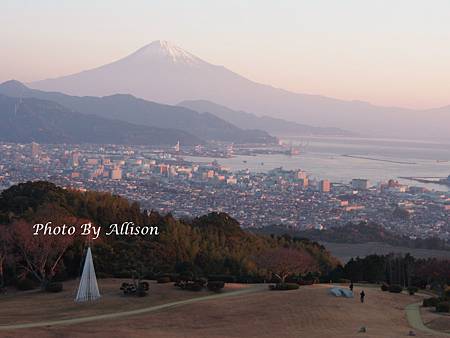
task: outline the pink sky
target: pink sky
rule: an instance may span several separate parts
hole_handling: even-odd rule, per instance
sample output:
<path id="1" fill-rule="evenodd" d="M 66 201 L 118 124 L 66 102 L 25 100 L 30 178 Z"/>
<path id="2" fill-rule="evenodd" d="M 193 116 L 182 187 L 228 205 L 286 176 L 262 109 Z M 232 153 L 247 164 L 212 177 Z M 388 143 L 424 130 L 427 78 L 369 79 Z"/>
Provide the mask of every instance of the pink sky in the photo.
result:
<path id="1" fill-rule="evenodd" d="M 25 82 L 64 75 L 95 67 L 123 57 L 153 40 L 169 40 L 209 62 L 222 65 L 253 80 L 297 92 L 316 94 L 351 100 L 362 100 L 381 105 L 392 105 L 416 108 L 438 107 L 450 104 L 450 19 L 450 2 L 437 0 L 431 4 L 416 0 L 381 1 L 373 2 L 353 0 L 335 1 L 303 1 L 285 0 L 279 4 L 269 1 L 231 1 L 221 3 L 199 0 L 187 2 L 173 1 L 137 1 L 125 7 L 121 1 L 111 0 L 61 2 L 50 0 L 35 2 L 21 0 L 7 1 L 0 12 L 0 20 L 6 29 L 0 30 L 1 51 L 0 82 L 14 78 Z"/>

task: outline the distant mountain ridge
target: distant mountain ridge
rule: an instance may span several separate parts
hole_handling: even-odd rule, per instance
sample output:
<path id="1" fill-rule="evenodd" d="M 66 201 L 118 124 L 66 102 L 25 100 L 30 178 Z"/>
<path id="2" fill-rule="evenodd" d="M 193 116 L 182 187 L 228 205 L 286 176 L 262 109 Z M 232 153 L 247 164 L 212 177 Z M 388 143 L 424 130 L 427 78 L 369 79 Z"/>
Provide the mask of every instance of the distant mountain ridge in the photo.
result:
<path id="1" fill-rule="evenodd" d="M 17 81 L 11 80 L 0 85 L 0 94 L 16 97 L 33 97 L 58 103 L 74 111 L 100 116 L 105 118 L 121 120 L 133 124 L 168 129 L 177 129 L 196 136 L 200 139 L 232 142 L 239 143 L 275 143 L 276 138 L 261 130 L 244 130 L 209 113 L 200 113 L 186 108 L 160 104 L 143 100 L 127 94 L 119 94 L 103 97 L 84 96 L 86 97 L 71 96 L 56 92 L 48 92 L 31 89 Z"/>
<path id="2" fill-rule="evenodd" d="M 337 128 L 323 128 L 306 125 L 267 116 L 258 116 L 254 114 L 242 111 L 236 111 L 224 106 L 205 100 L 191 100 L 189 101 L 182 101 L 177 105 L 184 107 L 200 112 L 208 112 L 213 114 L 226 121 L 244 128 L 253 128 L 260 129 L 275 135 L 295 135 L 308 136 L 312 135 L 317 136 L 357 136 L 357 134 L 352 132 Z"/>
<path id="3" fill-rule="evenodd" d="M 6 142 L 29 143 L 33 141 L 41 143 L 59 144 L 66 143 L 124 144 L 147 145 L 173 144 L 179 140 L 185 144 L 192 145 L 203 143 L 201 139 L 182 131 L 170 129 L 165 129 L 135 125 L 121 121 L 108 119 L 97 116 L 74 112 L 54 102 L 32 98 L 24 98 L 10 97 L 0 94 L 0 141 Z"/>
<path id="4" fill-rule="evenodd" d="M 91 95 L 102 96 L 120 93 L 128 93 L 148 100 L 170 104 L 176 104 L 182 101 L 204 99 L 240 111 L 246 111 L 320 127 L 329 127 L 345 129 L 366 136 L 402 138 L 441 138 L 450 139 L 450 108 L 423 110 L 414 110 L 402 108 L 377 106 L 366 102 L 341 100 L 323 96 L 297 93 L 254 82 L 221 66 L 211 64 L 174 45 L 164 41 L 154 41 L 133 53 L 117 61 L 79 73 L 31 83 L 31 87 L 36 89 L 58 91 L 73 95 Z"/>

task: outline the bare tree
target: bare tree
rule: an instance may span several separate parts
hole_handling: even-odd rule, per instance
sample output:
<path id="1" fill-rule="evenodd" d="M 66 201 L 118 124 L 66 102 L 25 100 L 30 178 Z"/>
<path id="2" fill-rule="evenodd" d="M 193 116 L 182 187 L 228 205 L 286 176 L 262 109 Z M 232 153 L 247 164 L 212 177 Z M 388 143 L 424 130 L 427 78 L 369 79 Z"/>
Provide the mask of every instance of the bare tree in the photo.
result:
<path id="1" fill-rule="evenodd" d="M 11 255 L 12 240 L 11 239 L 11 227 L 8 225 L 0 225 L 0 292 L 4 287 L 5 282 L 4 279 L 4 270 L 5 264 L 8 259 Z"/>
<path id="2" fill-rule="evenodd" d="M 31 273 L 41 284 L 43 288 L 54 276 L 61 261 L 63 256 L 67 249 L 74 242 L 74 236 L 68 235 L 33 235 L 32 225 L 26 221 L 20 220 L 12 224 L 13 234 L 13 240 L 18 250 L 18 262 L 22 265 L 26 272 Z M 71 217 L 67 222 L 74 222 L 77 220 Z"/>
<path id="3" fill-rule="evenodd" d="M 301 249 L 285 248 L 278 248 L 274 249 L 268 250 L 257 256 L 255 260 L 259 267 L 268 271 L 277 277 L 283 284 L 288 276 L 294 274 L 302 274 L 308 272 L 315 271 L 317 268 L 314 260 L 309 253 Z"/>

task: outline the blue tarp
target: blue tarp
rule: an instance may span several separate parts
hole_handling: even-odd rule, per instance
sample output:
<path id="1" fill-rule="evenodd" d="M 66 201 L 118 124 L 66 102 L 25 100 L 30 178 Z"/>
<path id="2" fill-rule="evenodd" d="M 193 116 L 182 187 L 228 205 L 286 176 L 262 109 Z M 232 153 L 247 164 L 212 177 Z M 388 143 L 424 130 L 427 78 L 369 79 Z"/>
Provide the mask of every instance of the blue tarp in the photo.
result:
<path id="1" fill-rule="evenodd" d="M 353 298 L 353 293 L 351 290 L 337 287 L 332 287 L 329 292 L 333 295 L 337 297 L 340 297 Z"/>

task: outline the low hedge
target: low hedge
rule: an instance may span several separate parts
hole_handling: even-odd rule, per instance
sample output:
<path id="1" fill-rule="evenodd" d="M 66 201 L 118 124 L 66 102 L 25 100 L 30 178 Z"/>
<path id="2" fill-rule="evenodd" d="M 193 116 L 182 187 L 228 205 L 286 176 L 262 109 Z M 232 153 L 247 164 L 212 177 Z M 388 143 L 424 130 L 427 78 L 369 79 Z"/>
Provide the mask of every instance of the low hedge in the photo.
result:
<path id="1" fill-rule="evenodd" d="M 198 278 L 194 280 L 194 282 L 202 286 L 203 288 L 208 282 L 209 281 L 205 278 L 201 277 L 202 278 Z"/>
<path id="2" fill-rule="evenodd" d="M 431 297 L 433 298 L 427 298 L 423 300 L 423 307 L 436 307 L 441 300 L 440 299 L 436 297 Z"/>
<path id="3" fill-rule="evenodd" d="M 414 286 L 411 286 L 407 288 L 409 295 L 414 295 L 417 291 L 418 293 L 418 288 Z"/>
<path id="4" fill-rule="evenodd" d="M 209 281 L 207 284 L 208 291 L 209 290 L 215 292 L 221 292 L 225 285 L 226 284 L 222 281 Z"/>
<path id="5" fill-rule="evenodd" d="M 437 304 L 436 309 L 437 312 L 442 312 L 449 313 L 450 311 L 450 302 L 448 301 L 444 301 L 446 302 L 441 302 Z"/>
<path id="6" fill-rule="evenodd" d="M 203 288 L 204 287 L 200 284 L 195 282 L 190 282 L 186 285 L 185 289 L 191 291 L 201 291 Z"/>
<path id="7" fill-rule="evenodd" d="M 299 289 L 300 286 L 298 284 L 292 283 L 278 283 L 280 284 L 270 285 L 269 284 L 269 289 L 275 291 L 281 291 L 294 290 Z"/>

